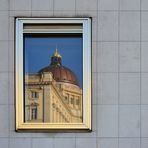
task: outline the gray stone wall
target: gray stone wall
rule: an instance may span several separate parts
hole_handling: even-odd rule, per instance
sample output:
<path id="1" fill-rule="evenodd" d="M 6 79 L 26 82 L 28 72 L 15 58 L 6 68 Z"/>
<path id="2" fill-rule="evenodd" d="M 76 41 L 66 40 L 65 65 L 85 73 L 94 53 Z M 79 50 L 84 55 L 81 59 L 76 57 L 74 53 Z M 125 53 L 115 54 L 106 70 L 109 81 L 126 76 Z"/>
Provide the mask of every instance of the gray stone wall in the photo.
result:
<path id="1" fill-rule="evenodd" d="M 0 147 L 3 148 L 148 148 L 148 0 L 0 0 Z M 16 133 L 14 122 L 15 117 L 14 112 L 14 28 L 14 16 L 35 17 L 75 17 L 88 16 L 92 17 L 92 61 L 93 71 L 92 69 L 93 81 L 93 133 Z"/>

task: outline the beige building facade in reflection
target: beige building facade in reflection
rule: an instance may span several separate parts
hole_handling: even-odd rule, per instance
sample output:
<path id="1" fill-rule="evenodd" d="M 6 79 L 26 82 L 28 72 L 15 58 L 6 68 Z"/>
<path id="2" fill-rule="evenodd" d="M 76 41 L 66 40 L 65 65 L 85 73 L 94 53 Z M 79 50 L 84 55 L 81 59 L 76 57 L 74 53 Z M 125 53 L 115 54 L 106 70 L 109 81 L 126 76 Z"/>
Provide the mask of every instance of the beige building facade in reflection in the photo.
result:
<path id="1" fill-rule="evenodd" d="M 62 56 L 58 53 L 57 49 L 53 54 L 51 58 L 51 63 L 46 67 L 42 69 L 37 73 L 33 74 L 26 74 L 25 77 L 25 122 L 44 122 L 59 123 L 63 122 L 76 123 L 81 123 L 82 121 L 82 90 L 80 86 L 79 82 L 75 74 L 68 68 L 62 65 Z"/>

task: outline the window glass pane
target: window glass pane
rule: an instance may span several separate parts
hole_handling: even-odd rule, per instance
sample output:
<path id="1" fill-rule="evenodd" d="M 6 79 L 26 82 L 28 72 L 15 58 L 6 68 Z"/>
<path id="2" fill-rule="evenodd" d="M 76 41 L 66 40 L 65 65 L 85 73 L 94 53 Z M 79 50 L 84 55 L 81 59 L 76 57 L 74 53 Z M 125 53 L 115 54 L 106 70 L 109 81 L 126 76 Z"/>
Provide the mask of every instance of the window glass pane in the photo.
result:
<path id="1" fill-rule="evenodd" d="M 82 80 L 83 72 L 83 67 L 82 63 L 83 59 L 83 55 L 82 51 L 83 47 L 83 39 L 82 34 L 69 34 L 65 33 L 59 34 L 30 34 L 24 33 L 24 49 L 25 57 L 24 61 L 25 61 L 24 65 L 25 69 L 25 101 L 25 122 L 35 122 L 32 120 L 36 120 L 36 122 L 82 122 L 82 106 L 79 110 L 79 112 L 74 109 L 76 108 L 71 108 L 71 105 L 75 105 L 74 95 L 70 94 L 78 94 L 82 95 L 83 83 L 83 78 Z M 38 111 L 37 108 L 32 108 L 32 105 L 38 105 Z M 49 105 L 55 102 L 55 106 Z M 31 108 L 28 113 L 27 108 Z M 30 115 L 31 119 L 28 121 Z M 38 112 L 38 117 L 36 116 Z"/>

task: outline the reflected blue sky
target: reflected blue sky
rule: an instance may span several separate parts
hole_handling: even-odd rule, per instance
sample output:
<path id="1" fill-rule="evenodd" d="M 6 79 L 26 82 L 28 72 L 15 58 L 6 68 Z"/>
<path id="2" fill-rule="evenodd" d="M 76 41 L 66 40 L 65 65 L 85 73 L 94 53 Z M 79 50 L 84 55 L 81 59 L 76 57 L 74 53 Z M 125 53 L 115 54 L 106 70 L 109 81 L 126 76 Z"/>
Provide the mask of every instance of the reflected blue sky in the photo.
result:
<path id="1" fill-rule="evenodd" d="M 82 50 L 82 37 L 68 38 L 44 38 L 25 37 L 24 43 L 25 49 L 25 73 L 36 73 L 41 69 L 49 65 L 51 61 L 51 59 L 50 59 L 55 50 L 55 49 L 57 45 L 58 51 L 62 57 L 62 65 L 63 65 L 71 69 L 77 76 L 80 82 L 81 87 L 82 85 L 82 59 L 83 55 Z"/>

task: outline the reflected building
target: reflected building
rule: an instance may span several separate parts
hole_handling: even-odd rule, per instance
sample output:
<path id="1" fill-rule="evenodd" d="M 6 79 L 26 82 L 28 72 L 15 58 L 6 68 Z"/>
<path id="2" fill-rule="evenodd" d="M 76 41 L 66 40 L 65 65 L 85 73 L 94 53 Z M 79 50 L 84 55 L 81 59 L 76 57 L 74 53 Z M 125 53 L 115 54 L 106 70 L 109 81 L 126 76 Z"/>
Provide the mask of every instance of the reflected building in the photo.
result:
<path id="1" fill-rule="evenodd" d="M 75 74 L 68 68 L 62 65 L 62 58 L 56 49 L 51 58 L 51 62 L 50 65 L 42 69 L 37 73 L 33 74 L 26 74 L 25 77 L 25 122 L 47 122 L 58 123 L 62 122 L 81 123 L 82 121 L 82 90 L 80 86 L 79 82 Z"/>

